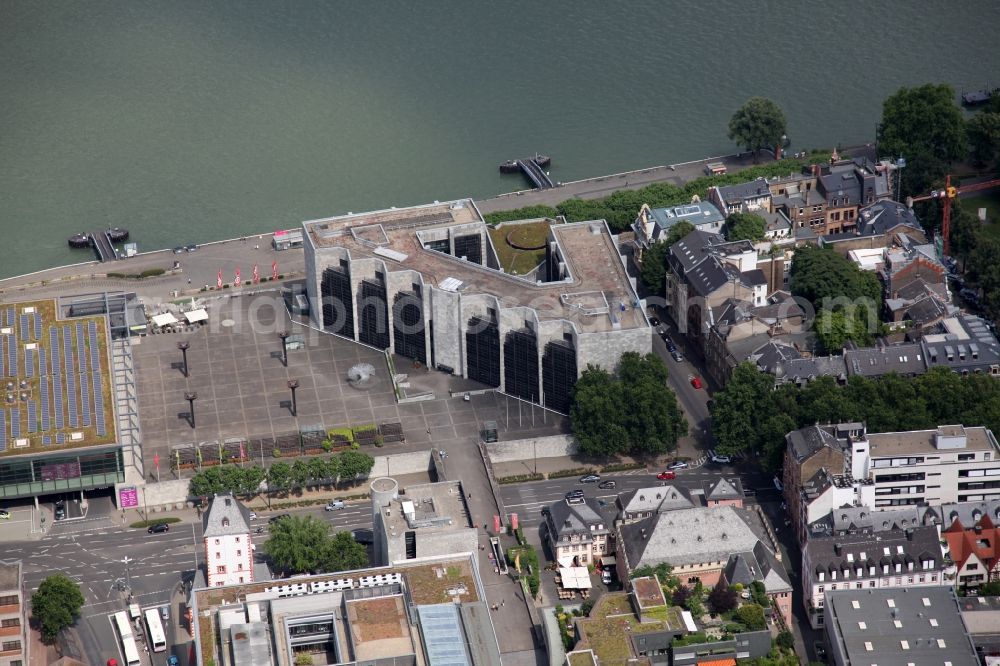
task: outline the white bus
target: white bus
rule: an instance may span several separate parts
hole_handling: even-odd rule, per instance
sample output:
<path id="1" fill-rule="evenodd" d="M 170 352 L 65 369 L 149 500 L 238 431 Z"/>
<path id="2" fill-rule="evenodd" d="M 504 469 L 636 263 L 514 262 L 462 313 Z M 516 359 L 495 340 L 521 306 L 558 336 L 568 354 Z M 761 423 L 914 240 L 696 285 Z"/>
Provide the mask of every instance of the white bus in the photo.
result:
<path id="1" fill-rule="evenodd" d="M 158 609 L 154 608 L 144 611 L 145 619 L 150 639 L 151 648 L 153 652 L 160 652 L 166 650 L 166 644 L 165 635 Z"/>
<path id="2" fill-rule="evenodd" d="M 119 611 L 112 616 L 114 626 L 119 636 L 122 649 L 125 666 L 140 666 L 141 662 L 132 631 L 132 626 L 125 611 Z"/>

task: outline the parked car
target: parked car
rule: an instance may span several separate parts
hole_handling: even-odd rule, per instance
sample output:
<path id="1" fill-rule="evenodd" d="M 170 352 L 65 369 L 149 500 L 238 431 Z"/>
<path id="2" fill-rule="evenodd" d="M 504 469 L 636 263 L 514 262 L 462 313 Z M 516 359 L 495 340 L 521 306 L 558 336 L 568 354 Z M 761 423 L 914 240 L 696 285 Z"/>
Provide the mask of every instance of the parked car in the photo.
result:
<path id="1" fill-rule="evenodd" d="M 649 320 L 651 326 L 656 327 L 660 324 L 660 321 L 655 317 L 650 317 Z"/>
<path id="2" fill-rule="evenodd" d="M 335 511 L 344 509 L 346 505 L 343 501 L 339 500 L 332 500 L 325 505 L 324 510 L 327 511 Z"/>
<path id="3" fill-rule="evenodd" d="M 679 460 L 677 460 L 668 465 L 668 470 L 674 470 L 687 469 L 689 466 L 687 462 Z"/>
<path id="4" fill-rule="evenodd" d="M 682 362 L 684 359 L 683 355 L 677 350 L 676 349 L 671 352 L 671 353 L 672 358 L 677 362 Z"/>
<path id="5" fill-rule="evenodd" d="M 158 523 L 148 527 L 147 530 L 148 534 L 165 533 L 169 531 L 169 525 L 165 523 Z"/>
<path id="6" fill-rule="evenodd" d="M 594 483 L 600 481 L 600 474 L 589 474 L 580 478 L 580 483 Z"/>
<path id="7" fill-rule="evenodd" d="M 54 519 L 57 521 L 65 519 L 66 515 L 65 507 L 64 503 L 60 502 L 54 505 Z"/>
<path id="8" fill-rule="evenodd" d="M 197 250 L 198 246 L 195 244 L 190 244 L 192 245 L 187 245 L 185 248 L 186 252 L 193 252 Z"/>
<path id="9" fill-rule="evenodd" d="M 292 517 L 289 514 L 285 513 L 284 514 L 280 514 L 273 517 L 268 520 L 269 524 L 274 524 L 281 520 Z"/>
<path id="10" fill-rule="evenodd" d="M 616 481 L 612 480 L 607 480 L 609 481 L 604 481 L 600 483 L 598 487 L 601 489 L 616 489 Z"/>
<path id="11" fill-rule="evenodd" d="M 167 666 L 179 666 L 179 662 L 178 658 L 174 655 L 170 655 L 167 662 Z"/>
<path id="12" fill-rule="evenodd" d="M 170 605 L 160 606 L 160 615 L 164 622 L 169 621 L 170 615 Z"/>
<path id="13" fill-rule="evenodd" d="M 718 464 L 730 464 L 732 461 L 730 456 L 718 454 L 713 451 L 710 456 L 711 462 Z"/>
<path id="14" fill-rule="evenodd" d="M 783 485 L 780 479 L 776 476 L 773 479 L 773 483 L 775 487 L 779 492 L 783 491 Z"/>
<path id="15" fill-rule="evenodd" d="M 825 662 L 827 657 L 827 652 L 824 643 L 821 641 L 817 641 L 813 643 L 816 659 L 822 662 Z"/>
<path id="16" fill-rule="evenodd" d="M 180 254 L 184 252 L 185 248 L 182 246 L 178 246 L 173 248 L 173 253 L 176 254 Z"/>
<path id="17" fill-rule="evenodd" d="M 610 584 L 612 581 L 612 571 L 609 569 L 602 569 L 601 575 L 602 583 L 606 585 Z"/>
<path id="18" fill-rule="evenodd" d="M 584 490 L 572 490 L 566 493 L 565 496 L 566 499 L 572 499 L 577 497 L 584 498 Z"/>
<path id="19" fill-rule="evenodd" d="M 690 376 L 690 382 L 693 388 L 698 389 L 702 389 L 702 383 L 700 379 L 696 376 Z"/>
<path id="20" fill-rule="evenodd" d="M 256 520 L 258 517 L 255 511 L 248 511 L 248 518 L 251 520 Z"/>
<path id="21" fill-rule="evenodd" d="M 672 480 L 676 478 L 676 473 L 673 471 L 664 471 L 657 474 L 656 477 L 659 480 Z"/>
<path id="22" fill-rule="evenodd" d="M 118 666 L 118 662 L 116 658 L 109 658 L 106 663 L 106 666 Z"/>
<path id="23" fill-rule="evenodd" d="M 10 519 L 11 515 L 9 511 L 5 509 L 0 509 L 0 519 L 5 520 L 6 520 Z"/>
<path id="24" fill-rule="evenodd" d="M 356 529 L 351 532 L 352 536 L 356 542 L 365 545 L 371 544 L 374 542 L 373 535 L 373 531 L 370 529 Z"/>
<path id="25" fill-rule="evenodd" d="M 566 503 L 570 505 L 577 505 L 584 504 L 586 500 L 583 495 L 578 495 L 580 496 L 576 496 L 566 499 Z"/>

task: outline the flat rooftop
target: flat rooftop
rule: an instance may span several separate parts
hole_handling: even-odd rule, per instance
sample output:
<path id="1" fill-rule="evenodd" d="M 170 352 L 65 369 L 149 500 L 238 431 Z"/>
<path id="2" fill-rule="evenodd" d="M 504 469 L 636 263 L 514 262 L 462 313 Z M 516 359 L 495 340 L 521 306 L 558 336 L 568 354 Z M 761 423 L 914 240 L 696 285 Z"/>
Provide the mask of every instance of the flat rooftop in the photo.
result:
<path id="1" fill-rule="evenodd" d="M 570 280 L 542 283 L 521 278 L 424 247 L 416 233 L 462 225 L 480 226 L 479 232 L 490 242 L 485 223 L 471 198 L 455 201 L 341 216 L 304 222 L 303 228 L 317 248 L 342 247 L 349 251 L 352 259 L 373 258 L 385 261 L 388 270 L 416 270 L 430 284 L 439 286 L 447 280 L 461 282 L 458 291 L 469 294 L 486 294 L 496 296 L 507 306 L 525 305 L 537 309 L 540 319 L 566 319 L 576 323 L 581 332 L 644 327 L 648 324 L 640 308 L 615 243 L 604 221 L 553 225 L 551 231 L 569 271 Z M 586 294 L 590 304 L 581 306 L 573 301 Z M 398 253 L 394 259 L 385 257 L 385 249 Z M 472 233 L 472 229 L 464 228 L 461 233 Z"/>
<path id="2" fill-rule="evenodd" d="M 426 531 L 448 531 L 472 528 L 472 524 L 464 502 L 461 483 L 456 481 L 424 484 L 408 486 L 389 506 L 391 515 L 385 517 L 385 524 L 391 534 L 400 535 L 409 530 Z"/>
<path id="3" fill-rule="evenodd" d="M 984 427 L 941 426 L 937 429 L 907 432 L 868 434 L 868 438 L 872 457 L 887 457 L 899 454 L 929 454 L 966 451 L 991 451 L 997 449 L 997 445 L 990 432 Z M 966 447 L 954 449 L 946 448 L 940 449 L 935 446 L 935 440 L 939 434 L 948 437 L 957 437 L 963 435 L 963 431 L 966 438 Z"/>
<path id="4" fill-rule="evenodd" d="M 0 591 L 4 592 L 19 589 L 20 585 L 20 580 L 21 566 L 20 562 L 0 562 Z"/>
<path id="5" fill-rule="evenodd" d="M 415 652 L 404 607 L 402 596 L 395 595 L 369 599 L 350 601 L 346 603 L 348 625 L 350 629 L 355 650 L 355 660 L 363 661 L 408 654 Z"/>
<path id="6" fill-rule="evenodd" d="M 0 412 L 0 456 L 47 453 L 116 443 L 117 433 L 114 415 L 107 323 L 104 316 L 59 319 L 54 300 L 0 304 L 0 381 L 4 390 Z M 79 475 L 79 470 L 51 470 L 52 479 L 65 478 L 67 474 Z"/>

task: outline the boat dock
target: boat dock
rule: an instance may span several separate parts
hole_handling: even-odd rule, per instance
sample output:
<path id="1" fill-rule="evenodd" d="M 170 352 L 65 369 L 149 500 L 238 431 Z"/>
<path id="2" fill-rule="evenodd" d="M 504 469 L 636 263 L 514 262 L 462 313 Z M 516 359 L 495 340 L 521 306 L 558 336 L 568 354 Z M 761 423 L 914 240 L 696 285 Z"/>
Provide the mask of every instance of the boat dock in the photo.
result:
<path id="1" fill-rule="evenodd" d="M 1000 95 L 1000 88 L 994 88 L 992 89 L 987 88 L 978 90 L 966 92 L 962 92 L 961 97 L 963 106 L 975 106 L 987 103 L 993 96 Z"/>
<path id="2" fill-rule="evenodd" d="M 128 240 L 129 234 L 127 229 L 115 227 L 106 229 L 94 231 L 88 234 L 78 233 L 68 239 L 69 247 L 78 248 L 92 248 L 100 262 L 114 261 L 120 258 L 114 247 L 114 243 L 121 243 Z"/>
<path id="3" fill-rule="evenodd" d="M 511 173 L 519 171 L 525 175 L 532 184 L 535 189 L 543 190 L 555 187 L 553 182 L 543 168 L 551 163 L 551 157 L 537 155 L 533 157 L 513 160 L 502 163 L 499 170 L 504 173 Z"/>
<path id="4" fill-rule="evenodd" d="M 99 261 L 103 262 L 112 261 L 118 259 L 117 254 L 110 240 L 106 231 L 101 230 L 93 232 L 89 235 L 91 239 L 92 245 L 97 255 Z"/>

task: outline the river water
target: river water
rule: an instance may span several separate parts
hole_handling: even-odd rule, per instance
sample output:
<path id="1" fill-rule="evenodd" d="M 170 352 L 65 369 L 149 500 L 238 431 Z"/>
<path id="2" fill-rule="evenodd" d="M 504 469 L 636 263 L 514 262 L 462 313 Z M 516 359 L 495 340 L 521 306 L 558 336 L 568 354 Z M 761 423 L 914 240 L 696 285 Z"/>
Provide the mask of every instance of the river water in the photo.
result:
<path id="1" fill-rule="evenodd" d="M 540 152 L 553 155 L 552 178 L 564 181 L 731 152 L 725 129 L 731 113 L 754 93 L 776 100 L 788 115 L 792 150 L 872 141 L 883 98 L 901 86 L 944 81 L 960 89 L 1000 83 L 1000 50 L 996 45 L 1000 4 L 988 1 L 943 3 L 906 0 L 834 3 L 667 0 L 572 0 L 477 2 L 250 0 L 245 2 L 6 0 L 0 3 L 0 227 L 4 238 L 0 277 L 91 258 L 66 246 L 66 236 L 108 225 L 128 227 L 143 250 L 285 228 L 314 217 L 464 196 L 485 197 L 525 187 L 520 177 L 499 175 L 499 161 Z"/>

